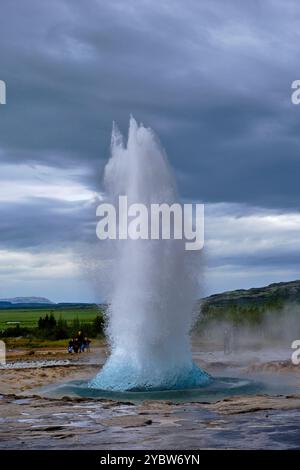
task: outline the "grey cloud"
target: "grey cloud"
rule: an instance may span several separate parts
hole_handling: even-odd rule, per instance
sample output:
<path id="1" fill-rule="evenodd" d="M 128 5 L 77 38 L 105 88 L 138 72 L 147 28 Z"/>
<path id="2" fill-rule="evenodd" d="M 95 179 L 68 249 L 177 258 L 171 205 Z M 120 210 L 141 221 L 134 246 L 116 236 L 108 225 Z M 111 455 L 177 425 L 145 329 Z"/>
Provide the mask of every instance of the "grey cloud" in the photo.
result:
<path id="1" fill-rule="evenodd" d="M 40 199 L 36 198 L 32 200 L 24 202 L 5 203 L 0 206 L 0 249 L 13 249 L 38 250 L 44 247 L 51 251 L 65 246 L 69 248 L 80 242 L 85 243 L 93 243 L 96 237 L 95 232 L 96 225 L 95 212 L 95 201 L 87 202 L 79 202 L 55 201 L 51 199 Z"/>
<path id="2" fill-rule="evenodd" d="M 75 177 L 85 186 L 97 191 L 101 190 L 101 172 L 108 157 L 112 120 L 118 121 L 122 132 L 126 133 L 129 114 L 156 130 L 175 170 L 181 195 L 186 200 L 200 200 L 204 202 L 233 202 L 221 209 L 240 217 L 273 208 L 277 213 L 299 209 L 300 142 L 299 137 L 300 107 L 290 104 L 291 82 L 299 77 L 300 53 L 298 49 L 300 10 L 299 2 L 273 0 L 245 2 L 213 0 L 198 0 L 154 2 L 146 0 L 88 1 L 54 0 L 50 2 L 3 0 L 1 4 L 0 31 L 0 78 L 7 82 L 7 105 L 0 107 L 0 181 L 1 177 L 1 163 L 40 164 L 69 170 L 86 168 Z M 57 247 L 80 242 L 94 243 L 95 214 L 94 203 L 34 198 L 21 201 L 0 203 L 0 249 L 53 250 Z M 296 248 L 277 251 L 275 245 L 269 251 L 212 256 L 207 254 L 208 267 L 222 275 L 222 269 L 227 266 L 235 272 L 257 267 L 276 273 L 280 267 L 292 271 L 299 260 Z"/>
<path id="3" fill-rule="evenodd" d="M 161 5 L 146 1 L 84 2 L 65 0 L 48 3 L 29 0 L 23 4 L 14 0 L 2 2 L 0 54 L 2 74 L 8 85 L 8 106 L 1 108 L 0 145 L 7 160 L 44 162 L 59 166 L 86 165 L 92 169 L 91 173 L 99 172 L 108 156 L 111 121 L 116 119 L 124 130 L 130 112 L 158 132 L 179 177 L 181 196 L 207 201 L 231 201 L 270 206 L 299 206 L 299 194 L 295 179 L 299 169 L 298 123 L 300 110 L 290 104 L 290 83 L 298 77 L 299 53 L 295 44 L 299 27 L 300 9 L 296 2 L 287 2 L 284 9 L 279 1 L 240 3 L 235 1 L 223 2 L 171 1 Z M 98 178 L 91 176 L 90 185 L 96 187 Z"/>

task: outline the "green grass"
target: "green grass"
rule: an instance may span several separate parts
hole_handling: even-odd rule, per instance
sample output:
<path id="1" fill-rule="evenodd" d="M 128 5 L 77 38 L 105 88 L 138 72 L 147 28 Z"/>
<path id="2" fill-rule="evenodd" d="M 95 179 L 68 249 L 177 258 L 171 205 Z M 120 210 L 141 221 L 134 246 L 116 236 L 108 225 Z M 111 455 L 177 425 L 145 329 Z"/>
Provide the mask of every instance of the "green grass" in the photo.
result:
<path id="1" fill-rule="evenodd" d="M 18 350 L 28 349 L 29 350 L 48 348 L 51 349 L 61 349 L 66 350 L 67 345 L 68 341 L 66 339 L 58 340 L 45 340 L 41 339 L 19 338 L 6 338 L 4 339 L 6 346 L 7 350 L 11 349 Z M 93 338 L 92 340 L 91 347 L 93 348 L 101 346 L 105 346 L 105 338 Z"/>
<path id="2" fill-rule="evenodd" d="M 95 307 L 76 307 L 53 309 L 46 307 L 39 309 L 0 309 L 0 329 L 5 329 L 9 327 L 13 327 L 14 325 L 7 322 L 16 322 L 20 324 L 20 327 L 32 328 L 37 326 L 38 319 L 42 316 L 53 313 L 57 321 L 60 316 L 70 324 L 76 318 L 85 323 L 92 323 L 99 312 L 99 308 Z"/>

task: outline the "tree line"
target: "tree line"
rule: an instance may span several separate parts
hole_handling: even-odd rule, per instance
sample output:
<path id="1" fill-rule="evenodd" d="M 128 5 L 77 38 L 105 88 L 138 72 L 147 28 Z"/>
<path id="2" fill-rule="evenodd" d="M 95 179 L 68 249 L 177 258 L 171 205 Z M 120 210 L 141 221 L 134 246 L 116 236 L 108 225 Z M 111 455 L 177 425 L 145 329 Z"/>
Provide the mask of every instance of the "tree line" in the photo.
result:
<path id="1" fill-rule="evenodd" d="M 51 313 L 40 317 L 37 323 L 37 326 L 33 328 L 23 327 L 17 324 L 4 330 L 0 331 L 0 337 L 10 337 L 29 336 L 34 338 L 54 340 L 67 339 L 72 337 L 77 334 L 78 331 L 82 331 L 84 335 L 92 338 L 104 336 L 104 319 L 103 314 L 98 314 L 91 323 L 80 321 L 78 317 L 76 317 L 69 323 L 61 316 L 56 320 L 55 316 Z"/>

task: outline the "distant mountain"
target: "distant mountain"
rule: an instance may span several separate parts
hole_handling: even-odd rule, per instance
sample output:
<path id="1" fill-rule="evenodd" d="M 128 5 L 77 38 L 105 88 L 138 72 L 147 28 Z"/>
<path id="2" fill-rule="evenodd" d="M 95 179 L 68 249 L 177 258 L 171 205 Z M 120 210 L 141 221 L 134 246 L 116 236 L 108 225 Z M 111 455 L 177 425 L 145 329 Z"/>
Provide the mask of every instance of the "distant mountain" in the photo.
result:
<path id="1" fill-rule="evenodd" d="M 265 287 L 228 291 L 223 293 L 212 295 L 199 301 L 199 308 L 202 314 L 198 320 L 198 326 L 203 329 L 209 321 L 223 320 L 240 324 L 244 322 L 255 324 L 259 324 L 264 318 L 266 312 L 281 312 L 288 305 L 296 305 L 300 316 L 300 280 L 295 281 L 275 283 Z"/>
<path id="2" fill-rule="evenodd" d="M 250 305 L 250 304 L 254 306 L 272 303 L 288 303 L 293 302 L 300 303 L 300 280 L 294 280 L 296 281 L 274 283 L 264 287 L 256 288 L 235 290 L 209 296 L 202 301 L 210 306 L 225 307 L 233 304 L 237 306 Z"/>
<path id="3" fill-rule="evenodd" d="M 55 303 L 46 298 L 42 297 L 15 297 L 13 298 L 4 298 L 0 299 L 0 303 L 13 304 L 13 305 L 20 304 L 36 304 L 51 305 L 55 305 Z"/>

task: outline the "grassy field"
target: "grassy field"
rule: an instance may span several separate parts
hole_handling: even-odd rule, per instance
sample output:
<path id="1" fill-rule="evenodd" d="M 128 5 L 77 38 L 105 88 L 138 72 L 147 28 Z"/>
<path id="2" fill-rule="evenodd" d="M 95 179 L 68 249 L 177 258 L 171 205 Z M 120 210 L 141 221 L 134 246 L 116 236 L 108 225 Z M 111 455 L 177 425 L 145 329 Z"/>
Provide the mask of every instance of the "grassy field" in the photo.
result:
<path id="1" fill-rule="evenodd" d="M 11 349 L 16 350 L 20 350 L 27 349 L 31 350 L 38 349 L 48 349 L 46 348 L 55 349 L 61 349 L 65 350 L 68 342 L 66 339 L 58 340 L 49 340 L 26 338 L 5 338 L 5 342 L 7 350 Z M 103 346 L 106 344 L 104 338 L 92 338 L 92 348 Z"/>
<path id="2" fill-rule="evenodd" d="M 47 314 L 49 315 L 52 313 L 58 321 L 60 316 L 70 324 L 76 318 L 86 323 L 92 323 L 99 312 L 98 308 L 95 306 L 93 307 L 73 307 L 54 309 L 50 307 L 37 309 L 0 309 L 0 329 L 5 329 L 14 326 L 12 322 L 19 323 L 21 327 L 26 327 L 31 328 L 36 327 L 38 321 L 41 316 L 43 317 Z"/>

